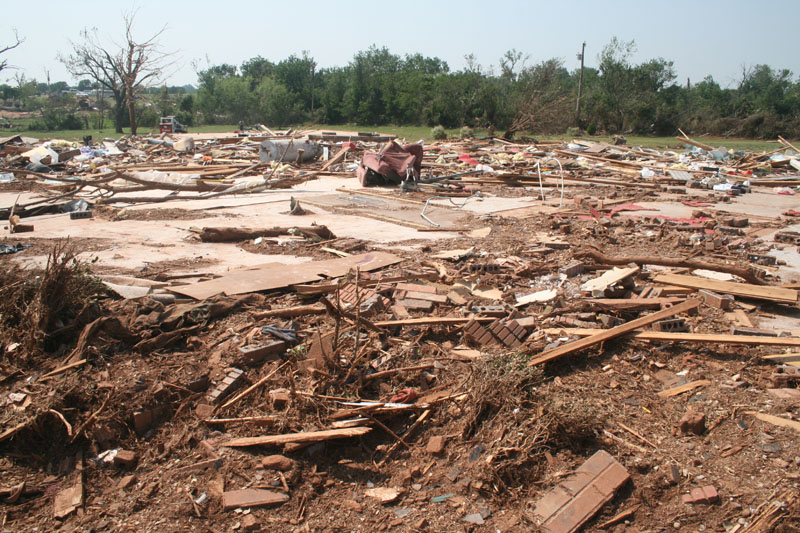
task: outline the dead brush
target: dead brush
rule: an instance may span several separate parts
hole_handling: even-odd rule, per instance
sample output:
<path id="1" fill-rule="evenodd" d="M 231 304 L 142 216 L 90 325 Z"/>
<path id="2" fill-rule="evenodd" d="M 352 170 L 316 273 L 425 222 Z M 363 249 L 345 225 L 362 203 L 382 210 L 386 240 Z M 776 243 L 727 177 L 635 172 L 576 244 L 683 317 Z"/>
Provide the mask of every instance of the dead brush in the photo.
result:
<path id="1" fill-rule="evenodd" d="M 515 357 L 500 356 L 478 364 L 466 387 L 470 392 L 465 405 L 465 425 L 461 437 L 483 444 L 487 460 L 477 463 L 475 475 L 494 488 L 496 492 L 525 487 L 541 478 L 547 465 L 544 453 L 552 449 L 568 448 L 576 449 L 595 439 L 594 429 L 599 424 L 591 415 L 591 407 L 578 401 L 571 403 L 561 401 L 542 392 L 545 379 L 541 369 L 515 363 Z"/>
<path id="2" fill-rule="evenodd" d="M 103 290 L 102 284 L 88 273 L 88 265 L 77 259 L 75 251 L 68 241 L 58 241 L 48 255 L 47 264 L 43 270 L 27 269 L 14 265 L 0 273 L 0 339 L 6 346 L 15 342 L 22 348 L 16 352 L 24 359 L 51 348 L 51 336 L 57 331 L 66 329 L 79 330 L 79 328 L 69 328 L 73 323 Z"/>

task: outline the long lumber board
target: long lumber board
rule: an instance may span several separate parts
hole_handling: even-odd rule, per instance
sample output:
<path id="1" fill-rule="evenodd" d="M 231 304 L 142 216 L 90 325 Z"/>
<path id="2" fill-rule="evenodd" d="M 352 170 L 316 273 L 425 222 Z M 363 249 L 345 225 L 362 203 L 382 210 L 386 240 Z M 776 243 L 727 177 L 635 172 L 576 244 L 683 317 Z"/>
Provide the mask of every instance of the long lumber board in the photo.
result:
<path id="1" fill-rule="evenodd" d="M 395 320 L 377 321 L 373 324 L 379 327 L 404 326 L 435 325 L 456 325 L 465 324 L 472 320 L 480 322 L 491 322 L 497 319 L 494 317 L 422 317 L 420 318 L 415 318 Z"/>
<path id="2" fill-rule="evenodd" d="M 664 304 L 673 305 L 681 302 L 685 300 L 684 298 L 674 297 L 655 297 L 653 298 L 638 298 L 634 299 L 608 298 L 597 298 L 586 300 L 590 305 L 607 309 L 624 310 L 647 310 L 660 309 Z"/>
<path id="3" fill-rule="evenodd" d="M 800 338 L 784 337 L 772 337 L 745 335 L 709 334 L 646 331 L 634 332 L 629 337 L 641 340 L 649 340 L 683 342 L 717 343 L 728 344 L 759 345 L 784 346 L 800 346 Z M 590 337 L 597 335 L 601 332 L 609 330 L 586 328 L 549 328 L 544 330 L 547 334 L 555 335 L 562 334 Z"/>
<path id="4" fill-rule="evenodd" d="M 590 336 L 555 348 L 544 352 L 533 358 L 527 365 L 531 366 L 541 364 L 557 358 L 589 347 L 628 333 L 634 330 L 660 320 L 669 318 L 683 312 L 697 308 L 701 302 L 696 299 L 690 299 L 685 302 L 634 320 L 607 330 L 602 330 Z"/>
<path id="5" fill-rule="evenodd" d="M 763 359 L 771 361 L 775 363 L 788 365 L 793 366 L 800 367 L 800 352 L 794 352 L 796 353 L 775 354 L 762 356 L 762 360 Z"/>
<path id="6" fill-rule="evenodd" d="M 325 441 L 334 439 L 354 437 L 364 435 L 372 430 L 368 427 L 355 427 L 351 428 L 347 428 L 295 433 L 285 434 L 248 437 L 233 439 L 222 443 L 221 446 L 228 447 L 244 447 L 260 445 L 275 445 L 293 443 L 309 443 Z"/>
<path id="7" fill-rule="evenodd" d="M 699 290 L 704 289 L 744 297 L 794 304 L 798 302 L 798 291 L 781 287 L 763 286 L 749 284 L 715 280 L 686 275 L 672 274 L 659 274 L 652 279 L 656 282 L 685 287 Z"/>

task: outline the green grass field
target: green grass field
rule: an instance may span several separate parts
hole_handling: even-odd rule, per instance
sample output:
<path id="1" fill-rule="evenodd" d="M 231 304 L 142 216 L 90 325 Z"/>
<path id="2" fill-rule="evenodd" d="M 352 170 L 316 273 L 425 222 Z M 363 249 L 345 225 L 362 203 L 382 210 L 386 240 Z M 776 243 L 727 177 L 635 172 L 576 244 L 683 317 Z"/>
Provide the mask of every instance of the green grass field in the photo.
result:
<path id="1" fill-rule="evenodd" d="M 376 131 L 380 133 L 393 134 L 412 143 L 422 139 L 427 143 L 433 140 L 430 127 L 420 126 L 361 126 L 352 124 L 338 125 L 318 125 L 304 124 L 296 127 L 303 129 L 319 129 L 333 131 Z M 119 138 L 112 127 L 99 130 L 73 130 L 35 131 L 18 128 L 7 130 L 0 130 L 0 137 L 18 134 L 43 140 L 48 139 L 62 139 L 72 141 L 80 141 L 85 135 L 90 135 L 96 140 L 104 138 Z M 723 146 L 730 149 L 758 152 L 775 150 L 781 146 L 777 141 L 770 141 L 708 137 L 695 139 L 715 147 Z M 681 150 L 685 146 L 673 137 L 627 136 L 628 146 L 640 146 L 662 150 Z M 206 125 L 187 128 L 190 133 L 230 133 L 238 129 L 238 125 Z M 567 135 L 534 135 L 528 136 L 540 141 L 553 140 L 569 141 L 575 137 Z M 611 142 L 611 135 L 582 136 L 581 139 L 603 142 Z M 138 134 L 141 136 L 158 135 L 158 128 L 139 128 Z M 446 130 L 449 138 L 459 138 L 460 128 Z M 478 137 L 486 136 L 486 129 L 476 129 L 472 132 Z M 130 129 L 124 128 L 125 135 Z"/>
<path id="2" fill-rule="evenodd" d="M 336 131 L 376 131 L 380 133 L 393 134 L 412 142 L 423 139 L 427 142 L 432 141 L 431 128 L 419 126 L 391 126 L 369 127 L 353 125 L 338 125 L 334 126 L 326 125 L 304 125 L 303 128 L 315 128 Z M 730 149 L 758 152 L 775 150 L 781 146 L 777 141 L 770 141 L 708 137 L 703 137 L 696 140 L 715 147 L 723 146 Z M 662 150 L 682 150 L 685 146 L 673 137 L 637 136 L 626 136 L 628 146 L 639 146 Z M 565 135 L 527 135 L 540 141 L 555 140 L 569 141 L 577 137 Z M 600 135 L 592 136 L 584 135 L 578 139 L 602 142 L 612 142 L 612 135 Z M 449 138 L 458 138 L 460 134 L 460 128 L 446 130 Z M 472 133 L 478 137 L 487 135 L 486 129 L 474 129 Z"/>

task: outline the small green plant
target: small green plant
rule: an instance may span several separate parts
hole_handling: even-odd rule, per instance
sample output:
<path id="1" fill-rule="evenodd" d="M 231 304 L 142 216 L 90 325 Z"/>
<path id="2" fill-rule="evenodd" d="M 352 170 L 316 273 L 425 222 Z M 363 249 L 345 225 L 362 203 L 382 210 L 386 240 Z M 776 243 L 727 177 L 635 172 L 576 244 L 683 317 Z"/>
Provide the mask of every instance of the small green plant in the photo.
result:
<path id="1" fill-rule="evenodd" d="M 470 139 L 474 138 L 474 134 L 472 129 L 468 126 L 463 126 L 460 131 L 460 138 L 463 139 Z"/>
<path id="2" fill-rule="evenodd" d="M 434 139 L 439 140 L 443 140 L 447 138 L 447 133 L 445 129 L 442 125 L 438 125 L 431 129 L 431 135 Z"/>
<path id="3" fill-rule="evenodd" d="M 587 126 L 586 130 L 587 134 L 591 136 L 595 135 L 597 131 L 597 126 L 595 123 L 591 123 Z"/>
<path id="4" fill-rule="evenodd" d="M 289 349 L 288 352 L 294 357 L 298 359 L 303 358 L 307 351 L 307 345 L 301 344 Z"/>

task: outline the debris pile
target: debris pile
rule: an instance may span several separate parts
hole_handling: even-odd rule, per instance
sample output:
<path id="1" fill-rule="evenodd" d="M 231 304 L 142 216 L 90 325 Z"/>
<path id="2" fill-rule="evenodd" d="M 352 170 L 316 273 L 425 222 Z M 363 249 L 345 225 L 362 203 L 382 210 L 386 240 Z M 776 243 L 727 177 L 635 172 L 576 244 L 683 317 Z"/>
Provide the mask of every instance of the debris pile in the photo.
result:
<path id="1" fill-rule="evenodd" d="M 791 199 L 798 187 L 798 153 L 787 140 L 771 154 L 732 152 L 682 137 L 686 150 L 668 152 L 583 140 L 522 145 L 494 138 L 403 145 L 381 134 L 260 131 L 246 137 L 168 135 L 150 139 L 125 138 L 82 147 L 15 137 L 0 140 L 3 216 L 9 220 L 0 308 L 1 461 L 0 512 L 8 529 L 178 530 L 293 531 L 491 531 L 664 530 L 769 531 L 799 527 L 800 335 L 800 231 Z M 384 186 L 374 186 L 384 165 L 392 168 Z"/>

